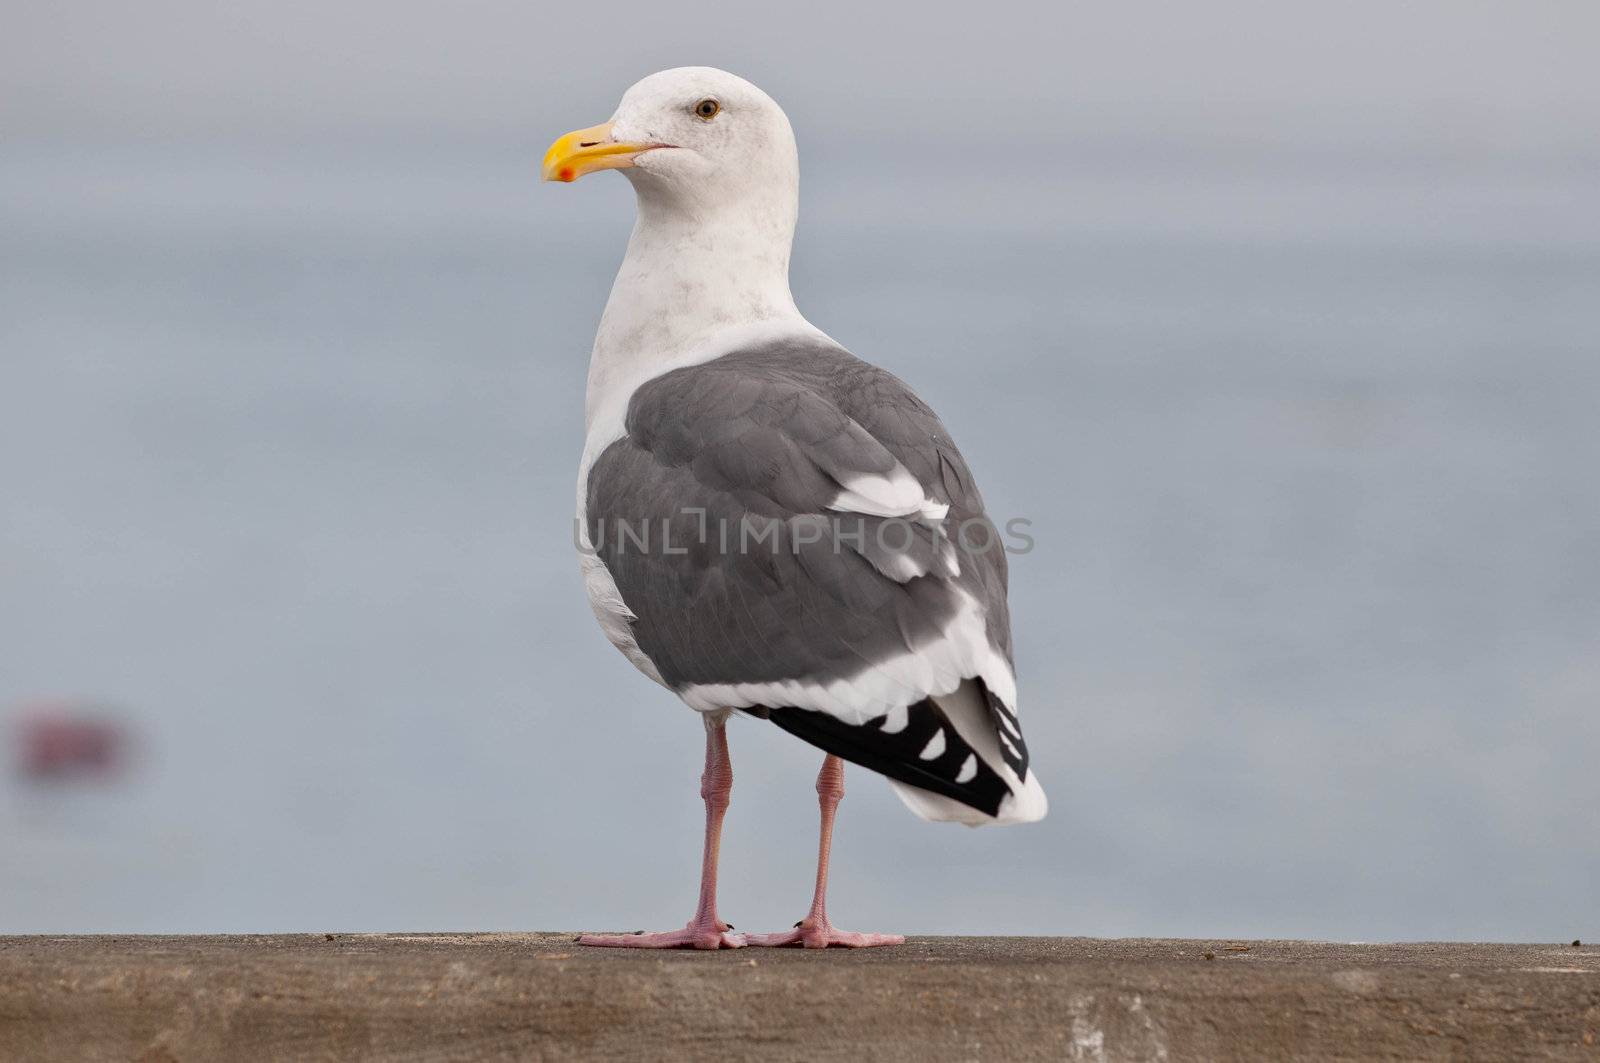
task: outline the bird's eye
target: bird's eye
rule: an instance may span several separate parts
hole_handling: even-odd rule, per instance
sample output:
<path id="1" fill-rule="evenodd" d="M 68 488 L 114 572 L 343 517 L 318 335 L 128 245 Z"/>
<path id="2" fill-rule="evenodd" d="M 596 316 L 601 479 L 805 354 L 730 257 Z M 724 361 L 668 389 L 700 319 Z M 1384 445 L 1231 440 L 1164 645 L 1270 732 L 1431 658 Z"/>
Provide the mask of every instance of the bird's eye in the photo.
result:
<path id="1" fill-rule="evenodd" d="M 698 102 L 693 109 L 693 113 L 703 120 L 711 121 L 720 111 L 720 104 L 715 99 L 707 98 Z"/>

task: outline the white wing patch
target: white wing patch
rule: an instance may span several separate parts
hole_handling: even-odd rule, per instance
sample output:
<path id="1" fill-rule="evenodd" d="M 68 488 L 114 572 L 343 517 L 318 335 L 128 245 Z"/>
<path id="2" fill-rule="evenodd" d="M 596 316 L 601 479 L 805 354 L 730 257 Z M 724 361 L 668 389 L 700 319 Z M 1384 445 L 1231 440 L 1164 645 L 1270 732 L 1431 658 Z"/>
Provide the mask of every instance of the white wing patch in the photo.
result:
<path id="1" fill-rule="evenodd" d="M 868 474 L 849 477 L 841 483 L 841 492 L 827 507 L 832 510 L 884 517 L 909 517 L 930 523 L 942 521 L 948 512 L 949 506 L 929 499 L 920 484 L 903 465 L 897 463 L 888 475 Z"/>
<path id="2" fill-rule="evenodd" d="M 772 707 L 788 706 L 826 712 L 847 724 L 860 725 L 930 697 L 953 693 L 966 678 L 982 678 L 986 686 L 1008 706 L 1016 705 L 1016 683 L 1009 663 L 989 644 L 982 607 L 965 588 L 954 587 L 960 606 L 939 638 L 915 650 L 909 650 L 877 662 L 856 676 L 828 680 L 796 679 L 757 682 L 688 684 L 678 692 L 685 702 L 701 712 L 762 705 Z"/>
<path id="3" fill-rule="evenodd" d="M 901 583 L 934 573 L 950 579 L 958 578 L 962 571 L 955 545 L 945 534 L 942 524 L 949 511 L 949 505 L 932 500 L 914 476 L 898 461 L 888 475 L 864 474 L 844 478 L 838 495 L 826 506 L 831 511 L 915 522 L 934 531 L 936 547 L 931 557 L 914 555 L 908 548 L 912 530 L 902 527 L 896 535 L 881 535 L 880 544 L 884 549 L 863 551 L 869 562 L 887 577 Z M 900 550 L 890 547 L 893 542 L 901 542 Z"/>

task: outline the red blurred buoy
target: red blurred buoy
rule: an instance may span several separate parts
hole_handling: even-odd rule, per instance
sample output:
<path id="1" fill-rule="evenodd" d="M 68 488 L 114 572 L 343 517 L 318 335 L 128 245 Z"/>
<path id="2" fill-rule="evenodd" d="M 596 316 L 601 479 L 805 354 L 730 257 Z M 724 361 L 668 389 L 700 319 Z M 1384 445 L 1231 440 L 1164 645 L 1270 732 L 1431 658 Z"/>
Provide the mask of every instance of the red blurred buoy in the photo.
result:
<path id="1" fill-rule="evenodd" d="M 61 704 L 25 711 L 16 722 L 17 750 L 17 770 L 25 778 L 37 781 L 106 779 L 116 774 L 124 765 L 128 744 L 125 729 L 114 720 L 72 704 Z"/>

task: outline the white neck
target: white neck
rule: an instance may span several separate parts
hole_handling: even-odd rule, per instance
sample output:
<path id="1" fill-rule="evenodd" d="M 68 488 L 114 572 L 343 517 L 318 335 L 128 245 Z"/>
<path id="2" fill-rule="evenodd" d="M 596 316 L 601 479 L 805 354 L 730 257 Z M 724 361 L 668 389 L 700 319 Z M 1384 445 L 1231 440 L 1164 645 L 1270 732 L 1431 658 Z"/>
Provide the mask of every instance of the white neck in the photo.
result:
<path id="1" fill-rule="evenodd" d="M 721 209 L 703 203 L 685 204 L 660 192 L 650 181 L 635 181 L 639 202 L 638 218 L 599 327 L 591 358 L 586 397 L 586 423 L 591 435 L 599 422 L 612 420 L 638 385 L 668 370 L 725 354 L 736 338 L 789 330 L 816 334 L 796 308 L 789 286 L 788 271 L 796 217 L 796 190 L 791 188 L 754 208 L 748 202 Z"/>

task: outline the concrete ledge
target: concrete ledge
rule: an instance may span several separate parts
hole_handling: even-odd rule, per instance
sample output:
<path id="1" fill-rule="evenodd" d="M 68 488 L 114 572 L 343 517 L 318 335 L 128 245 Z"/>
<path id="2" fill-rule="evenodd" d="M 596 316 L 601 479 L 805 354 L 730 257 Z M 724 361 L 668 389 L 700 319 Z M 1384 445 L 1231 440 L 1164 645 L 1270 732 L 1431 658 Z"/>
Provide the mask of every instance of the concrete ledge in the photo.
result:
<path id="1" fill-rule="evenodd" d="M 1600 1059 L 1600 947 L 1451 944 L 1355 945 L 1284 941 L 1245 942 L 1031 938 L 917 938 L 896 949 L 816 953 L 751 949 L 716 953 L 657 953 L 579 948 L 564 934 L 295 935 L 291 936 L 0 938 L 0 1060 L 410 1060 L 804 1059 L 810 1061 L 1359 1059 Z"/>

